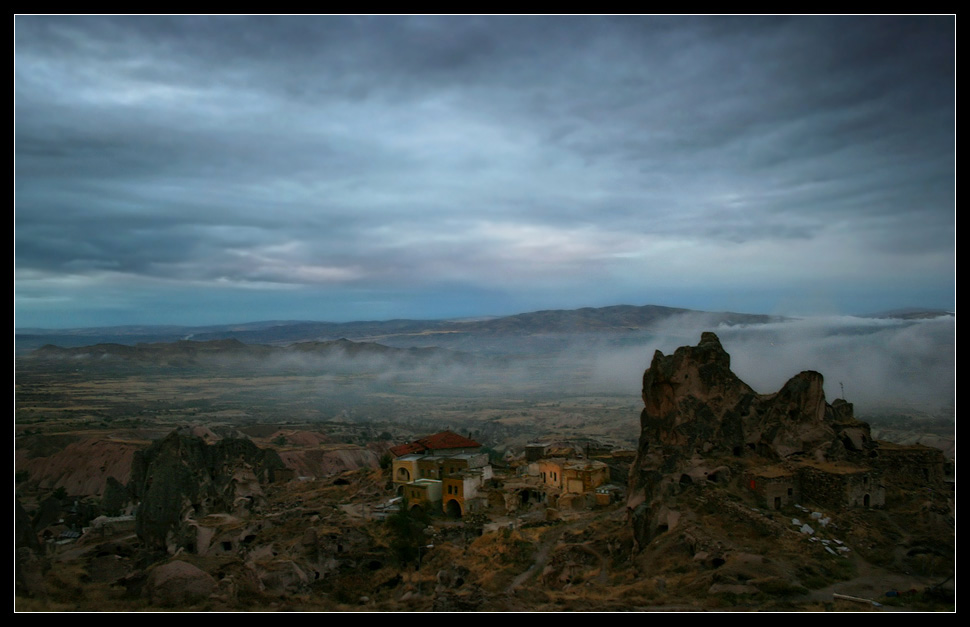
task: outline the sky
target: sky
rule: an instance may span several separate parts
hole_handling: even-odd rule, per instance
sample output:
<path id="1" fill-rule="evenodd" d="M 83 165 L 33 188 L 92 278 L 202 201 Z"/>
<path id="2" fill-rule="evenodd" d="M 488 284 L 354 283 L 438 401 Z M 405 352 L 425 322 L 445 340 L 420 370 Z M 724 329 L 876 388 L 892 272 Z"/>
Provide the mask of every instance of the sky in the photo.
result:
<path id="1" fill-rule="evenodd" d="M 267 320 L 363 320 L 465 317 L 620 304 L 656 304 L 704 310 L 786 314 L 858 314 L 904 307 L 955 309 L 955 17 L 327 17 L 15 17 L 15 323 L 18 328 L 161 324 L 199 325 Z"/>

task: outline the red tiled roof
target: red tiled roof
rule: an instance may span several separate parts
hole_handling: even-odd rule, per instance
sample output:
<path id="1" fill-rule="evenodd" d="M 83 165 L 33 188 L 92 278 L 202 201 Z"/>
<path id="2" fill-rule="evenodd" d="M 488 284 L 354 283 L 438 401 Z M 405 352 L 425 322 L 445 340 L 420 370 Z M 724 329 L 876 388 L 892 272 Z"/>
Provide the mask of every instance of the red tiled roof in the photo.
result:
<path id="1" fill-rule="evenodd" d="M 430 451 L 431 450 L 461 448 L 473 448 L 482 446 L 480 443 L 450 431 L 444 431 L 418 440 L 416 441 Z"/>
<path id="2" fill-rule="evenodd" d="M 482 446 L 480 443 L 450 431 L 444 431 L 439 433 L 421 438 L 411 443 L 390 447 L 389 452 L 397 457 L 411 453 L 417 453 L 429 450 L 437 450 L 463 448 L 477 448 Z"/>
<path id="3" fill-rule="evenodd" d="M 417 452 L 424 450 L 422 446 L 416 442 L 409 443 L 395 446 L 389 448 L 389 452 L 396 457 Z"/>

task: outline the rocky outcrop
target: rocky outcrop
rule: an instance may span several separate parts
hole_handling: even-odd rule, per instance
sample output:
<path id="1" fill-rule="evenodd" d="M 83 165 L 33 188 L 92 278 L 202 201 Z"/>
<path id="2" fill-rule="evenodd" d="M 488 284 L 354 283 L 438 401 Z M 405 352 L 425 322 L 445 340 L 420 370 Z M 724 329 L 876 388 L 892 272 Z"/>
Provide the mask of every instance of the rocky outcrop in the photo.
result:
<path id="1" fill-rule="evenodd" d="M 244 518 L 264 505 L 265 501 L 261 485 L 274 480 L 275 472 L 284 467 L 279 455 L 271 449 L 260 449 L 248 439 L 224 439 L 208 445 L 202 438 L 182 433 L 175 432 L 135 455 L 129 492 L 139 501 L 136 527 L 139 538 L 150 547 L 174 552 L 177 548 L 196 549 L 198 540 L 198 521 L 210 514 L 225 513 Z"/>
<path id="2" fill-rule="evenodd" d="M 183 561 L 175 561 L 155 567 L 149 574 L 145 593 L 151 600 L 153 604 L 168 606 L 183 606 L 192 604 L 206 599 L 216 589 L 216 582 L 210 575 L 193 565 Z"/>
<path id="3" fill-rule="evenodd" d="M 659 446 L 690 454 L 729 453 L 739 457 L 744 451 L 754 451 L 763 456 L 779 459 L 798 454 L 812 455 L 819 459 L 845 456 L 841 451 L 846 449 L 840 436 L 848 437 L 859 451 L 872 445 L 868 425 L 854 420 L 851 405 L 840 399 L 831 406 L 825 402 L 822 374 L 807 370 L 793 377 L 776 394 L 758 395 L 730 370 L 730 358 L 714 333 L 704 332 L 697 347 L 681 347 L 668 357 L 657 351 L 643 379 L 640 449 Z"/>
<path id="4" fill-rule="evenodd" d="M 730 371 L 730 357 L 714 333 L 704 332 L 697 347 L 681 347 L 668 357 L 658 350 L 643 377 L 641 429 L 637 456 L 631 470 L 628 502 L 638 543 L 642 546 L 659 530 L 669 528 L 669 508 L 665 505 L 663 496 L 702 479 L 716 483 L 733 475 L 722 460 L 758 460 L 763 463 L 785 464 L 796 460 L 818 463 L 839 461 L 866 464 L 875 445 L 867 424 L 855 420 L 851 404 L 840 399 L 829 405 L 824 396 L 822 375 L 813 371 L 799 372 L 775 394 L 759 395 Z"/>

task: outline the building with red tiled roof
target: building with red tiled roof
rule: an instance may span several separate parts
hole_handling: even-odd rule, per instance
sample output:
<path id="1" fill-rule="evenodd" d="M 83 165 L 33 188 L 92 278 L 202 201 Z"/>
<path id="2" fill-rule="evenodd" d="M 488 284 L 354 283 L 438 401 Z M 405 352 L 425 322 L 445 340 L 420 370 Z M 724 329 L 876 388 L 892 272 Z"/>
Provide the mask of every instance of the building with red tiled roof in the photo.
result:
<path id="1" fill-rule="evenodd" d="M 476 453 L 483 446 L 475 441 L 450 431 L 444 431 L 436 434 L 427 436 L 410 443 L 391 447 L 388 451 L 395 457 L 414 453 L 430 455 L 448 455 L 462 453 Z"/>
<path id="2" fill-rule="evenodd" d="M 450 431 L 445 431 L 388 449 L 395 457 L 392 463 L 392 479 L 401 495 L 407 497 L 411 506 L 441 508 L 449 516 L 460 517 L 469 512 L 481 510 L 485 505 L 485 497 L 478 492 L 493 476 L 487 453 L 482 453 L 480 443 Z"/>

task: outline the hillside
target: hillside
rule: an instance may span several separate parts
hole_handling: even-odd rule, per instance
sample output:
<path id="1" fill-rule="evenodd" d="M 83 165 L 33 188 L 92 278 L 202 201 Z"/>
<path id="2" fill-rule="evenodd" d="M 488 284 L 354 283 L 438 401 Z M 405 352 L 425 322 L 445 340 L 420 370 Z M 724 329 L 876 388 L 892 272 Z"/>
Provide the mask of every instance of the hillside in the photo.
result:
<path id="1" fill-rule="evenodd" d="M 18 353 L 35 349 L 46 344 L 71 347 L 101 343 L 113 343 L 127 345 L 150 342 L 173 342 L 184 339 L 203 341 L 233 339 L 246 344 L 286 344 L 311 341 L 330 341 L 342 338 L 405 347 L 420 345 L 463 344 L 462 348 L 478 346 L 473 340 L 479 337 L 572 334 L 627 334 L 638 331 L 649 331 L 661 322 L 683 315 L 704 315 L 709 326 L 744 324 L 761 324 L 781 319 L 773 316 L 724 312 L 714 313 L 650 305 L 644 306 L 617 305 L 608 307 L 542 311 L 475 320 L 400 320 L 343 322 L 277 321 L 202 327 L 161 327 L 139 326 L 57 330 L 49 329 L 18 329 L 16 339 Z"/>
<path id="2" fill-rule="evenodd" d="M 425 421 L 400 420 L 409 405 L 400 401 L 362 422 L 329 420 L 298 426 L 288 408 L 271 421 L 221 375 L 210 383 L 224 398 L 201 386 L 197 376 L 176 377 L 172 388 L 160 377 L 126 379 L 120 389 L 96 380 L 85 398 L 75 396 L 83 381 L 69 372 L 62 402 L 47 384 L 32 385 L 17 402 L 36 401 L 29 425 L 17 423 L 17 607 L 21 610 L 217 610 L 514 611 L 857 610 L 877 607 L 839 599 L 834 594 L 861 597 L 907 609 L 952 609 L 955 552 L 952 466 L 937 449 L 878 441 L 845 400 L 826 401 L 819 372 L 803 371 L 774 393 L 757 394 L 731 371 L 731 359 L 714 333 L 704 333 L 699 344 L 655 355 L 642 378 L 640 423 L 618 418 L 635 412 L 631 403 L 594 418 L 601 398 L 570 407 L 568 396 L 527 404 L 508 397 L 484 410 L 467 397 L 445 402 L 438 397 L 411 409 Z M 494 473 L 477 494 L 477 508 L 456 514 L 437 507 L 403 508 L 394 484 L 389 445 L 413 440 L 419 428 L 439 429 L 460 417 L 466 433 L 489 446 Z M 156 427 L 120 430 L 105 404 L 116 388 L 135 407 L 159 407 L 140 394 L 211 404 L 211 420 L 193 425 L 184 409 L 138 420 Z M 537 474 L 541 468 L 595 469 L 608 471 L 598 488 L 570 494 Z M 589 437 L 598 424 L 638 444 L 636 452 Z M 195 356 L 248 349 L 230 340 L 182 351 Z M 269 396 L 279 377 L 256 389 L 257 377 L 239 377 L 253 400 Z M 143 350 L 168 359 L 171 346 Z M 59 402 L 77 404 L 56 413 Z"/>

